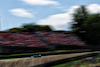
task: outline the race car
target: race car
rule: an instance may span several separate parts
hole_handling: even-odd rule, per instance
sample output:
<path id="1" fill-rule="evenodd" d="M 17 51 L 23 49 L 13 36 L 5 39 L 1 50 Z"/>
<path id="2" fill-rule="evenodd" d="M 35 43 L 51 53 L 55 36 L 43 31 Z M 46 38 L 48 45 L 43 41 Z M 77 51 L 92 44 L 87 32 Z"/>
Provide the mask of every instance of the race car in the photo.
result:
<path id="1" fill-rule="evenodd" d="M 37 55 L 39 54 L 35 55 L 33 55 L 34 58 L 39 57 L 41 57 L 41 54 Z"/>

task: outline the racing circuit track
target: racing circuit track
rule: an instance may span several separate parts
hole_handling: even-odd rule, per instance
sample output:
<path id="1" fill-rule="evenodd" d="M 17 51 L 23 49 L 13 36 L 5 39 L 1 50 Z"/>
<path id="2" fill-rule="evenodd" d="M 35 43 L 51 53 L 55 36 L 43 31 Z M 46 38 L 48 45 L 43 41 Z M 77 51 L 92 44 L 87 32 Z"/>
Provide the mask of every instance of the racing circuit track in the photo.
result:
<path id="1" fill-rule="evenodd" d="M 100 51 L 93 51 L 95 52 L 91 52 L 77 53 L 69 54 L 55 55 L 44 56 L 37 58 L 30 58 L 32 57 L 24 58 L 12 59 L 4 60 L 0 60 L 0 67 L 29 67 L 37 65 L 46 63 L 54 61 L 63 59 L 68 58 L 79 56 L 89 54 L 96 53 L 100 53 Z"/>

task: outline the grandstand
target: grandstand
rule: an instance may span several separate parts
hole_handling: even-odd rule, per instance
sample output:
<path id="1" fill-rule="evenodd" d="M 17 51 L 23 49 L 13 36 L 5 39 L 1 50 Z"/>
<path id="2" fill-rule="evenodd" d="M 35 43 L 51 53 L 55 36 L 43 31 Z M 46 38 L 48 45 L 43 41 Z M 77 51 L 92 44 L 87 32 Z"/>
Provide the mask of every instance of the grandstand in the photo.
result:
<path id="1" fill-rule="evenodd" d="M 38 37 L 37 37 L 33 34 L 28 34 L 30 35 L 26 34 L 12 33 L 0 33 L 0 43 L 6 46 L 17 46 L 30 47 L 44 47 L 48 46 L 45 42 L 44 44 L 41 40 L 40 41 Z"/>
<path id="2" fill-rule="evenodd" d="M 72 34 L 66 34 L 62 33 L 48 32 L 35 32 L 40 36 L 41 36 L 43 40 L 47 41 L 48 43 L 53 44 L 66 45 L 74 45 L 85 46 L 86 45 L 85 42 L 81 41 L 82 40 L 78 37 Z"/>
<path id="3" fill-rule="evenodd" d="M 38 31 L 32 34 L 18 33 L 4 32 L 0 32 L 0 43 L 1 47 L 6 46 L 7 48 L 7 46 L 11 47 L 9 46 L 14 47 L 27 47 L 30 48 L 28 47 L 35 48 L 49 48 L 50 46 L 63 45 L 71 45 L 82 46 L 86 46 L 86 43 L 84 41 L 80 41 L 82 40 L 78 37 L 72 34 L 67 34 L 55 32 L 50 32 Z M 1 49 L 2 51 L 2 48 Z"/>

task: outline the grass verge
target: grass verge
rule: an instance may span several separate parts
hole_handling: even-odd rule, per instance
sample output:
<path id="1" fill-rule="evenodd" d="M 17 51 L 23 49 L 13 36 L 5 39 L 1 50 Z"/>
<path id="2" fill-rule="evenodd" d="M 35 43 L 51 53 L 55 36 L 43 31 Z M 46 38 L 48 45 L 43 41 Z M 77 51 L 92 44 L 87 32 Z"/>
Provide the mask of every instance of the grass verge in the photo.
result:
<path id="1" fill-rule="evenodd" d="M 77 52 L 81 51 L 79 52 L 84 51 L 92 51 L 87 49 L 85 50 L 79 49 L 81 50 L 77 49 L 79 50 L 58 50 L 52 51 L 42 52 L 30 53 L 25 53 L 17 54 L 5 55 L 0 55 L 0 57 L 3 57 L 3 59 L 0 59 L 0 60 L 7 59 L 14 59 L 12 58 L 5 58 L 8 57 L 20 56 L 24 56 L 37 54 L 47 54 L 56 53 L 69 52 L 74 52 L 72 51 Z M 24 58 L 26 57 L 21 57 Z"/>

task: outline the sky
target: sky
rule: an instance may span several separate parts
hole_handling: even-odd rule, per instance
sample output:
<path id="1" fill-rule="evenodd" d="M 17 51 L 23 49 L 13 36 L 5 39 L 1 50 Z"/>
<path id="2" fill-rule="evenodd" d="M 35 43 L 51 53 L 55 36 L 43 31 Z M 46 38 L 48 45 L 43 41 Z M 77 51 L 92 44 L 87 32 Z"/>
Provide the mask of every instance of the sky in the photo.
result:
<path id="1" fill-rule="evenodd" d="M 0 30 L 5 30 L 16 27 L 20 27 L 24 24 L 29 23 L 34 23 L 40 25 L 50 25 L 50 27 L 54 30 L 64 30 L 68 31 L 71 30 L 71 22 L 73 21 L 72 18 L 73 20 L 72 14 L 75 12 L 73 11 L 79 7 L 79 6 L 84 5 L 85 5 L 89 12 L 92 13 L 100 13 L 100 0 L 1 0 L 0 3 Z"/>

